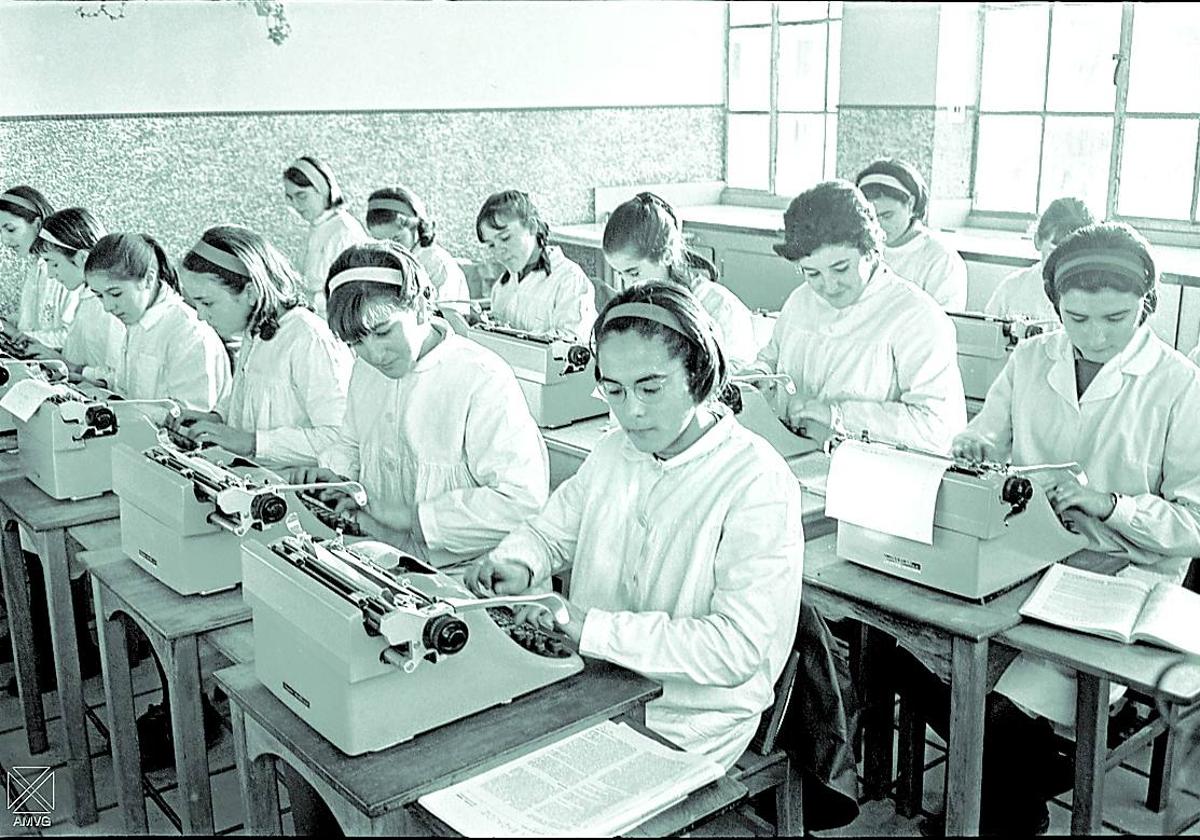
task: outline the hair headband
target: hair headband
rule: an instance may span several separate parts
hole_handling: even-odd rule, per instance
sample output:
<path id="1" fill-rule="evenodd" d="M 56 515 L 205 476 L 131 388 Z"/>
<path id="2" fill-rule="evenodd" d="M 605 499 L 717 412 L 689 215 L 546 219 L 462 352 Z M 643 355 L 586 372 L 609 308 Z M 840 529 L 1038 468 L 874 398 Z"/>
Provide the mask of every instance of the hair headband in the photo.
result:
<path id="1" fill-rule="evenodd" d="M 386 210 L 394 212 L 403 218 L 415 221 L 419 221 L 419 217 L 414 215 L 415 209 L 410 203 L 400 199 L 386 198 L 377 198 L 368 200 L 367 208 L 368 212 L 376 210 Z"/>
<path id="2" fill-rule="evenodd" d="M 301 171 L 314 186 L 324 182 L 330 203 L 335 203 L 340 196 L 340 192 L 334 179 L 321 168 L 304 158 L 299 158 L 289 167 Z"/>
<path id="3" fill-rule="evenodd" d="M 50 244 L 66 251 L 89 251 L 85 248 L 81 249 L 68 245 L 60 240 L 51 233 L 44 227 L 44 226 L 40 228 L 36 238 L 42 239 Z"/>
<path id="4" fill-rule="evenodd" d="M 331 297 L 335 290 L 348 283 L 357 281 L 383 284 L 406 288 L 412 282 L 419 287 L 419 281 L 412 281 L 399 269 L 376 266 L 366 266 L 347 269 L 337 274 L 329 282 L 328 292 Z"/>
<path id="5" fill-rule="evenodd" d="M 616 318 L 624 317 L 652 321 L 660 324 L 690 339 L 677 316 L 669 310 L 657 304 L 638 302 L 631 302 L 617 305 L 608 310 L 602 328 Z"/>
<path id="6" fill-rule="evenodd" d="M 1056 268 L 1053 279 L 1055 287 L 1066 278 L 1089 271 L 1101 270 L 1129 277 L 1144 285 L 1149 280 L 1147 266 L 1140 260 L 1122 251 L 1092 251 L 1062 261 Z"/>
<path id="7" fill-rule="evenodd" d="M 42 212 L 35 203 L 13 192 L 6 192 L 0 195 L 0 201 L 4 201 L 26 209 L 34 213 L 40 217 L 42 216 Z"/>
<path id="8" fill-rule="evenodd" d="M 903 184 L 900 180 L 893 176 L 882 173 L 871 173 L 861 178 L 857 185 L 860 189 L 869 185 L 875 184 L 892 188 L 901 192 L 915 200 L 913 190 Z"/>
<path id="9" fill-rule="evenodd" d="M 191 248 L 190 253 L 195 254 L 210 263 L 232 273 L 242 277 L 250 278 L 250 273 L 243 261 L 230 252 L 220 249 L 201 239 Z"/>

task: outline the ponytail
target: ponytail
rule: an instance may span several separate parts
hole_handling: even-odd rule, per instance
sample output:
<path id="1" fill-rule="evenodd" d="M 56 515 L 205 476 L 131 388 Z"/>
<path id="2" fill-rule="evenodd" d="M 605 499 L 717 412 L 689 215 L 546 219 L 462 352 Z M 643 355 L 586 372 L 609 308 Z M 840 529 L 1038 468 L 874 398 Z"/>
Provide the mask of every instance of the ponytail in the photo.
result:
<path id="1" fill-rule="evenodd" d="M 182 293 L 181 287 L 177 272 L 161 245 L 152 237 L 147 234 L 140 234 L 141 239 L 152 249 L 157 265 L 157 275 L 160 282 L 178 293 Z"/>

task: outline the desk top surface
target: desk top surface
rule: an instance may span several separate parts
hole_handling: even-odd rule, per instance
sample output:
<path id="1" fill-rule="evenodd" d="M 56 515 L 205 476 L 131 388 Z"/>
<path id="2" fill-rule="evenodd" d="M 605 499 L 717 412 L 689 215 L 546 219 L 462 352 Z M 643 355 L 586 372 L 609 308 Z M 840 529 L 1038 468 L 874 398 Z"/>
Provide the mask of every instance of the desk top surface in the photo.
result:
<path id="1" fill-rule="evenodd" d="M 495 706 L 429 732 L 387 750 L 355 757 L 345 755 L 301 720 L 259 682 L 251 663 L 215 671 L 215 678 L 234 702 L 365 814 L 374 817 L 416 801 L 421 796 L 483 772 L 602 721 L 613 718 L 661 695 L 660 685 L 633 672 L 599 660 L 585 659 L 584 671 L 502 705 Z"/>
<path id="2" fill-rule="evenodd" d="M 0 502 L 7 506 L 14 516 L 34 531 L 45 531 L 116 518 L 119 514 L 119 500 L 113 493 L 106 493 L 101 496 L 77 501 L 53 499 L 25 478 L 21 477 L 0 482 Z"/>
<path id="3" fill-rule="evenodd" d="M 15 449 L 0 452 L 0 482 L 9 480 L 15 478 L 21 477 L 23 473 L 20 463 L 19 454 Z"/>
<path id="4" fill-rule="evenodd" d="M 121 526 L 119 518 L 68 527 L 68 535 L 81 545 L 84 551 L 97 551 L 116 547 L 121 545 Z"/>
<path id="5" fill-rule="evenodd" d="M 1022 651 L 1033 653 L 1073 669 L 1111 680 L 1150 694 L 1164 669 L 1183 658 L 1182 654 L 1168 649 L 1142 644 L 1127 644 L 1034 621 L 1027 620 L 1001 634 L 999 640 Z M 1192 657 L 1190 661 L 1172 669 L 1162 685 L 1163 694 L 1175 703 L 1200 703 L 1200 657 Z"/>
<path id="6" fill-rule="evenodd" d="M 128 609 L 124 610 L 165 638 L 172 639 L 206 632 L 249 620 L 253 614 L 250 608 L 243 602 L 241 587 L 209 595 L 183 596 L 160 582 L 128 558 L 112 562 L 88 564 L 88 569 L 94 579 L 100 582 L 112 597 L 122 602 Z M 93 552 L 104 556 L 107 552 Z"/>

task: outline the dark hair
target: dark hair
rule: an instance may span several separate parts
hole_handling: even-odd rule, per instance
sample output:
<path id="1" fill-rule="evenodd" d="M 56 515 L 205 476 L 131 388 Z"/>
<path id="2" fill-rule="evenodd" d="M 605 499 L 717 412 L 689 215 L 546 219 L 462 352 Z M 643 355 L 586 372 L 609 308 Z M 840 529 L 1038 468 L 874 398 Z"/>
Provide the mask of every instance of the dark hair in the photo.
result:
<path id="1" fill-rule="evenodd" d="M 41 254 L 51 251 L 56 251 L 71 259 L 80 251 L 90 251 L 106 232 L 102 225 L 85 208 L 67 208 L 54 213 L 44 220 L 41 230 L 52 236 L 63 245 L 58 245 L 41 238 L 35 239 L 32 249 L 33 253 Z"/>
<path id="2" fill-rule="evenodd" d="M 158 280 L 175 291 L 180 292 L 179 281 L 175 270 L 160 244 L 149 235 L 133 233 L 112 233 L 102 237 L 93 245 L 85 265 L 85 274 L 101 271 L 111 273 L 129 281 L 136 281 L 153 272 Z"/>
<path id="3" fill-rule="evenodd" d="M 38 190 L 26 185 L 17 185 L 4 191 L 26 200 L 39 209 L 35 212 L 23 205 L 7 200 L 0 192 L 0 210 L 16 216 L 30 223 L 41 223 L 54 212 L 52 205 Z"/>
<path id="4" fill-rule="evenodd" d="M 306 161 L 311 164 L 318 170 L 328 183 L 329 195 L 326 205 L 326 209 L 344 206 L 346 202 L 331 168 L 325 163 L 313 155 L 304 155 L 297 159 Z M 292 165 L 284 170 L 283 177 L 298 187 L 307 187 L 317 189 L 320 193 L 321 187 L 312 183 L 311 179 L 301 170 Z"/>
<path id="5" fill-rule="evenodd" d="M 385 312 L 393 310 L 416 311 L 423 321 L 431 309 L 432 287 L 426 271 L 410 252 L 397 243 L 388 241 L 372 241 L 345 249 L 331 265 L 326 283 L 327 305 L 327 318 L 333 332 L 346 343 L 361 341 L 369 332 L 367 324 Z M 348 269 L 370 267 L 393 269 L 401 273 L 403 284 L 394 284 L 353 280 L 330 291 L 331 280 Z"/>
<path id="6" fill-rule="evenodd" d="M 538 210 L 527 193 L 516 190 L 508 190 L 489 195 L 478 213 L 475 226 L 478 240 L 483 243 L 482 225 L 486 223 L 490 227 L 498 229 L 508 222 L 500 219 L 517 220 L 534 233 L 539 247 L 544 248 L 548 242 L 549 232 L 548 226 L 541 218 Z"/>
<path id="7" fill-rule="evenodd" d="M 1038 219 L 1034 239 L 1035 246 L 1039 248 L 1047 241 L 1059 241 L 1080 228 L 1094 224 L 1096 220 L 1084 202 L 1075 197 L 1064 197 L 1053 200 L 1042 213 Z"/>
<path id="8" fill-rule="evenodd" d="M 697 404 L 716 397 L 724 391 L 728 377 L 727 362 L 719 341 L 717 327 L 696 297 L 684 286 L 667 282 L 650 282 L 623 290 L 610 300 L 596 321 L 592 332 L 592 349 L 597 361 L 594 372 L 598 382 L 601 378 L 600 349 L 606 337 L 617 333 L 633 332 L 647 339 L 656 338 L 665 345 L 670 356 L 681 361 L 686 372 L 689 392 Z M 658 322 L 643 318 L 619 316 L 609 320 L 606 315 L 615 307 L 626 303 L 645 303 L 663 308 L 677 319 L 684 330 L 683 334 Z"/>
<path id="9" fill-rule="evenodd" d="M 1106 289 L 1135 294 L 1144 299 L 1145 304 L 1139 324 L 1143 323 L 1156 309 L 1158 298 L 1158 281 L 1157 270 L 1146 239 L 1128 224 L 1116 222 L 1104 222 L 1083 227 L 1072 233 L 1055 247 L 1043 266 L 1043 278 L 1046 295 L 1058 311 L 1062 294 L 1072 289 L 1093 292 Z M 1132 276 L 1127 272 L 1107 267 L 1099 258 L 1107 254 L 1128 257 L 1142 266 L 1141 277 Z M 1094 252 L 1098 258 L 1096 264 L 1082 271 L 1074 270 L 1058 278 L 1058 267 L 1066 261 L 1085 256 Z"/>
<path id="10" fill-rule="evenodd" d="M 208 229 L 201 235 L 201 240 L 214 248 L 229 254 L 243 265 L 250 277 L 229 270 L 192 251 L 186 254 L 181 266 L 188 271 L 215 276 L 232 294 L 240 294 L 249 286 L 253 286 L 257 294 L 257 300 L 248 320 L 247 328 L 250 334 L 269 340 L 274 337 L 279 327 L 279 318 L 288 311 L 302 305 L 299 290 L 303 288 L 302 282 L 287 258 L 265 239 L 251 229 L 237 225 L 219 225 Z"/>
<path id="11" fill-rule="evenodd" d="M 790 204 L 785 214 L 785 242 L 774 246 L 777 253 L 791 260 L 807 257 L 824 245 L 849 245 L 858 249 L 861 254 L 880 253 L 885 235 L 878 223 L 874 208 L 858 188 L 845 180 L 831 180 L 820 183 L 797 196 Z"/>
<path id="12" fill-rule="evenodd" d="M 368 227 L 393 223 L 402 220 L 406 227 L 415 228 L 417 245 L 428 248 L 435 240 L 436 222 L 430 218 L 424 202 L 408 188 L 402 185 L 377 189 L 370 195 L 368 202 L 378 199 L 388 199 L 402 202 L 408 205 L 412 212 L 410 217 L 405 217 L 396 210 L 384 208 L 368 208 L 366 219 Z"/>
<path id="13" fill-rule="evenodd" d="M 708 260 L 685 247 L 679 223 L 673 208 L 664 200 L 651 192 L 643 192 L 613 210 L 604 229 L 602 248 L 607 253 L 631 252 L 637 259 L 666 265 L 669 279 L 695 290 L 701 279 L 717 280 L 718 274 L 716 267 Z"/>
<path id="14" fill-rule="evenodd" d="M 912 216 L 918 219 L 924 219 L 928 208 L 929 191 L 925 180 L 917 168 L 906 161 L 890 157 L 875 160 L 857 174 L 855 181 L 856 186 L 868 175 L 881 174 L 890 176 L 898 180 L 908 190 L 909 195 L 884 184 L 870 184 L 862 188 L 863 193 L 869 200 L 881 197 L 887 197 L 904 204 L 912 200 Z"/>

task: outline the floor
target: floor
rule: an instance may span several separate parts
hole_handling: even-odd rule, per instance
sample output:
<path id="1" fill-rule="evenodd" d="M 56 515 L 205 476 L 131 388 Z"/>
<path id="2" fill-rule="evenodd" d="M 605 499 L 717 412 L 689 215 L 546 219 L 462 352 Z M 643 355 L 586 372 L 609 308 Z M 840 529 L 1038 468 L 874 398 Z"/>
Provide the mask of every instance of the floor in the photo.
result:
<path id="1" fill-rule="evenodd" d="M 1103 833 L 1147 835 L 1161 832 L 1161 817 L 1143 806 L 1150 758 L 1149 748 L 1107 774 Z M 70 820 L 69 808 L 56 808 L 50 828 L 12 828 L 6 816 L 0 822 L 0 836 L 33 835 L 121 834 L 124 829 L 115 806 L 115 794 L 106 740 L 90 721 L 89 738 L 94 747 L 93 762 L 100 816 L 98 823 L 81 828 Z M 0 665 L 0 772 L 16 766 L 62 765 L 62 734 L 57 714 L 49 722 L 51 753 L 35 757 L 28 754 L 19 701 L 5 693 L 2 687 L 13 670 L 11 664 Z M 216 833 L 234 835 L 243 834 L 241 806 L 231 745 L 228 734 L 210 753 Z M 843 829 L 822 832 L 817 836 L 919 836 L 919 820 L 899 817 L 889 799 L 864 803 L 858 820 Z M 178 834 L 178 828 L 167 814 L 177 801 L 173 770 L 165 770 L 147 776 L 155 795 L 146 797 L 149 828 L 152 834 Z M 927 745 L 924 811 L 939 812 L 946 753 L 940 741 L 930 731 Z M 763 833 L 764 826 L 750 816 L 731 813 L 711 822 L 692 836 L 755 836 Z M 160 697 L 154 665 L 144 661 L 134 672 L 134 684 L 140 710 Z M 1049 835 L 1070 834 L 1070 793 L 1052 801 Z M 1189 811 L 1200 810 L 1200 768 L 1189 768 L 1180 780 Z M 98 677 L 86 682 L 86 700 L 101 720 L 104 715 L 103 685 Z M 71 802 L 65 774 L 56 775 L 58 802 Z M 205 663 L 209 668 L 224 665 L 216 653 Z M 56 696 L 47 694 L 46 712 L 56 709 Z M 1185 833 L 1200 837 L 1200 824 Z M 284 813 L 285 831 L 291 831 L 290 817 Z"/>

